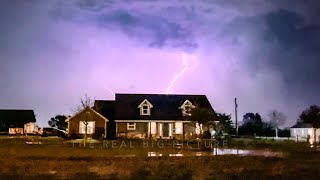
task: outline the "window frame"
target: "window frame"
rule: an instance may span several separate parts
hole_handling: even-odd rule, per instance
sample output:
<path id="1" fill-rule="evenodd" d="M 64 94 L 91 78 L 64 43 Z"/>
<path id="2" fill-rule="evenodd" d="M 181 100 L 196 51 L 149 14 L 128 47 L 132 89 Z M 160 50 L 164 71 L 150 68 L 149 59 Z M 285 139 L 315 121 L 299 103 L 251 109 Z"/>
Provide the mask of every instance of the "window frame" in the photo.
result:
<path id="1" fill-rule="evenodd" d="M 87 128 L 87 132 L 88 136 L 90 134 L 94 134 L 95 132 L 95 121 L 87 121 L 88 123 Z M 84 122 L 86 121 L 79 121 L 79 134 L 83 134 L 87 133 L 85 131 L 85 127 L 86 127 Z M 92 124 L 92 127 L 89 125 Z"/>
<path id="2" fill-rule="evenodd" d="M 150 115 L 150 106 L 146 104 L 145 104 L 142 106 L 141 115 Z M 145 109 L 145 107 L 146 107 L 146 108 Z M 146 111 L 146 112 L 145 113 L 145 111 Z"/>
<path id="3" fill-rule="evenodd" d="M 192 106 L 193 105 L 185 105 L 183 109 L 183 115 L 186 116 L 191 116 Z"/>
<path id="4" fill-rule="evenodd" d="M 182 113 L 182 116 L 190 116 L 192 115 L 191 112 L 194 107 L 195 109 L 195 107 L 190 100 L 186 99 L 188 100 L 185 100 L 183 104 L 178 108 L 181 109 Z"/>
<path id="5" fill-rule="evenodd" d="M 136 123 L 134 122 L 128 122 L 127 125 L 127 130 L 136 130 Z M 130 126 L 130 123 L 134 123 L 132 124 Z"/>
<path id="6" fill-rule="evenodd" d="M 136 107 L 140 109 L 140 116 L 151 116 L 151 108 L 153 108 L 153 105 L 146 99 L 145 99 L 138 105 L 140 106 Z"/>

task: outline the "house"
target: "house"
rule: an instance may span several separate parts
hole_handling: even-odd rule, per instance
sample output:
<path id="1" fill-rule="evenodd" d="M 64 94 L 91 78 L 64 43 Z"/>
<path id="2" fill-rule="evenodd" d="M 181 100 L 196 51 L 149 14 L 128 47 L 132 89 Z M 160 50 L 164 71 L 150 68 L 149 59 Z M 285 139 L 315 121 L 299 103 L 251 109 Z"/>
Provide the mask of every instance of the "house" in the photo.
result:
<path id="1" fill-rule="evenodd" d="M 303 123 L 297 123 L 297 124 L 291 127 L 290 130 L 290 136 L 298 140 L 307 140 L 311 143 L 315 142 L 314 141 L 314 129 L 311 124 Z M 316 141 L 319 142 L 320 129 L 317 129 L 316 134 Z"/>
<path id="2" fill-rule="evenodd" d="M 86 107 L 81 111 L 77 113 L 73 116 L 69 117 L 65 120 L 68 124 L 67 132 L 69 137 L 72 138 L 81 138 L 87 135 L 87 137 L 94 138 L 106 138 L 107 130 L 107 123 L 110 121 L 105 117 L 103 116 L 92 108 L 90 107 Z"/>
<path id="3" fill-rule="evenodd" d="M 310 138 L 312 130 L 312 125 L 310 124 L 303 123 L 299 123 L 295 125 L 290 128 L 290 136 L 299 140 L 306 140 Z"/>
<path id="4" fill-rule="evenodd" d="M 108 139 L 116 139 L 116 125 L 114 115 L 115 110 L 114 109 L 115 105 L 114 107 L 115 101 L 113 100 L 96 100 L 94 104 L 94 105 L 93 109 L 98 112 L 103 116 L 109 120 L 107 124 L 107 128 L 106 137 Z"/>
<path id="5" fill-rule="evenodd" d="M 5 109 L 1 109 L 0 112 L 0 132 L 4 133 L 15 134 L 24 134 L 24 125 L 27 123 L 35 123 L 36 121 L 35 115 L 33 110 L 15 110 Z"/>
<path id="6" fill-rule="evenodd" d="M 39 130 L 39 128 L 36 123 L 32 122 L 31 122 L 24 124 L 24 134 L 37 134 Z"/>
<path id="7" fill-rule="evenodd" d="M 190 110 L 195 107 L 204 108 L 213 111 L 212 107 L 205 95 L 178 95 L 156 94 L 115 94 L 115 101 L 96 100 L 93 109 L 105 117 L 109 119 L 107 134 L 111 137 L 124 138 L 139 138 L 146 139 L 144 138 L 178 139 L 191 139 L 196 137 L 199 133 L 203 131 L 202 127 L 190 120 L 191 115 Z"/>

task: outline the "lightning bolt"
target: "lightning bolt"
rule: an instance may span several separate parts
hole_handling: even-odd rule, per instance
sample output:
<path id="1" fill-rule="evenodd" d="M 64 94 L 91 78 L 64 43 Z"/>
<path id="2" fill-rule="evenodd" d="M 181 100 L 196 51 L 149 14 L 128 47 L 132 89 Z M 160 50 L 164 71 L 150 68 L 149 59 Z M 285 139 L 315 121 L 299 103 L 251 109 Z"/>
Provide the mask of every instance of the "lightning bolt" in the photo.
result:
<path id="1" fill-rule="evenodd" d="M 115 100 L 115 94 L 110 88 L 106 87 L 107 90 L 111 93 Z"/>
<path id="2" fill-rule="evenodd" d="M 190 69 L 190 68 L 187 62 L 187 55 L 183 53 L 182 55 L 183 57 L 183 61 L 184 67 L 180 72 L 180 73 L 174 76 L 169 85 L 166 91 L 166 94 L 169 94 L 170 90 L 178 79 L 189 69 Z"/>

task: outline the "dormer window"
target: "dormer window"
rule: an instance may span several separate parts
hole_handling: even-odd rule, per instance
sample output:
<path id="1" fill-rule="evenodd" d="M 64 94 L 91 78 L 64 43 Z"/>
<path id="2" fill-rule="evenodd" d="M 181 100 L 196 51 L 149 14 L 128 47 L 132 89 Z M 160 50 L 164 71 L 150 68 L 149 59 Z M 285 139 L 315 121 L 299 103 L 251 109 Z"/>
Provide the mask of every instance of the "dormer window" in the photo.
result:
<path id="1" fill-rule="evenodd" d="M 196 107 L 188 100 L 187 100 L 178 108 L 182 110 L 182 116 L 191 116 L 191 110 Z"/>
<path id="2" fill-rule="evenodd" d="M 149 113 L 150 109 L 148 105 L 143 105 L 142 108 L 142 115 L 146 115 L 150 114 L 150 111 Z"/>
<path id="3" fill-rule="evenodd" d="M 150 116 L 151 114 L 151 108 L 153 108 L 153 105 L 146 99 L 137 107 L 140 108 L 140 115 L 143 116 Z"/>

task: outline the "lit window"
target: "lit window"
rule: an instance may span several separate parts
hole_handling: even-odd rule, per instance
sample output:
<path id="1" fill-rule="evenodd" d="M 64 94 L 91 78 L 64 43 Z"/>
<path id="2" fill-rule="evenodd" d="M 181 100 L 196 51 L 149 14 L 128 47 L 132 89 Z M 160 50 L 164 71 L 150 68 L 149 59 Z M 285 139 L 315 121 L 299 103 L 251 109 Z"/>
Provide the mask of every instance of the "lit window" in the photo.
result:
<path id="1" fill-rule="evenodd" d="M 136 128 L 136 123 L 132 122 L 128 122 L 127 125 L 127 130 L 135 130 Z"/>
<path id="2" fill-rule="evenodd" d="M 79 133 L 81 134 L 85 134 L 86 132 L 86 127 L 87 129 L 87 134 L 94 134 L 95 126 L 95 122 L 93 121 L 80 121 L 79 124 Z"/>
<path id="3" fill-rule="evenodd" d="M 183 126 L 182 122 L 176 122 L 175 125 L 175 134 L 182 134 L 183 132 Z"/>

